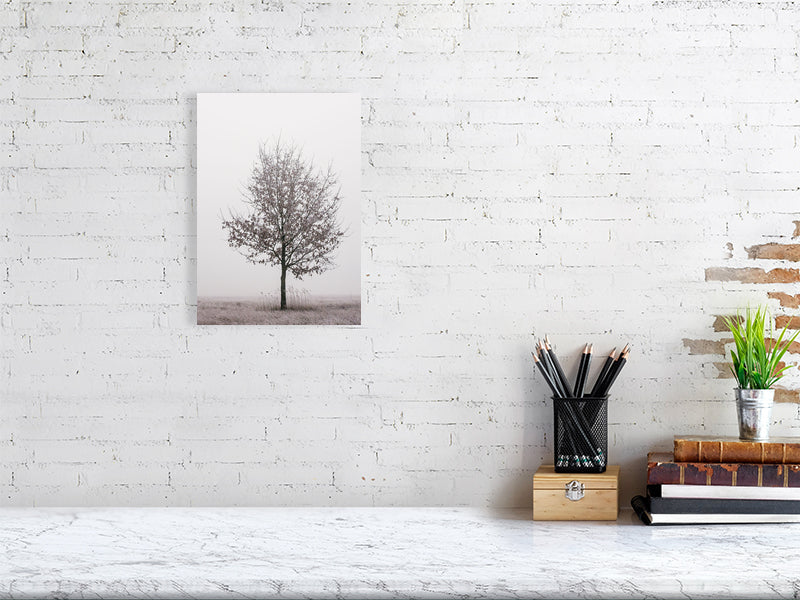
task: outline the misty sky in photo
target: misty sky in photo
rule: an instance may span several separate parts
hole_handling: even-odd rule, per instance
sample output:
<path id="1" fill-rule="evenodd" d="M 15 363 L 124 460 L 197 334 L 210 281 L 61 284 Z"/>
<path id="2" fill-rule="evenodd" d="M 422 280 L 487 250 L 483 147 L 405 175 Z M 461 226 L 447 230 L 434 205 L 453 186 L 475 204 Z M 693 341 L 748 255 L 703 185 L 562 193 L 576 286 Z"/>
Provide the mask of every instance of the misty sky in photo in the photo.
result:
<path id="1" fill-rule="evenodd" d="M 243 195 L 261 144 L 274 145 L 279 136 L 282 144 L 293 144 L 302 149 L 304 160 L 312 162 L 317 170 L 327 170 L 329 163 L 339 178 L 342 199 L 339 220 L 348 233 L 336 251 L 335 266 L 322 274 L 305 276 L 300 282 L 287 272 L 287 289 L 300 289 L 315 295 L 360 295 L 360 97 L 356 94 L 198 94 L 197 167 L 198 297 L 254 297 L 280 294 L 280 266 L 250 263 L 228 244 L 222 222 L 231 209 L 245 216 L 250 210 Z"/>

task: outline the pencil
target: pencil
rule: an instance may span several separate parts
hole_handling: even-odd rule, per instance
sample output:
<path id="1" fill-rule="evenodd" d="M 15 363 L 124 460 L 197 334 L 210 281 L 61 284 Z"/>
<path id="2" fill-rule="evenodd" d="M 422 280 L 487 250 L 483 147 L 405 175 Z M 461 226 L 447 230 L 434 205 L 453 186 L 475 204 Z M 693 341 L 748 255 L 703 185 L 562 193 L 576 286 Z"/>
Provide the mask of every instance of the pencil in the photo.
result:
<path id="1" fill-rule="evenodd" d="M 580 361 L 574 390 L 573 397 L 578 398 L 582 398 L 586 380 L 592 357 L 592 344 L 586 344 L 582 355 Z"/>
<path id="2" fill-rule="evenodd" d="M 609 354 L 598 375 L 592 390 L 589 395 L 589 397 L 598 397 L 601 387 L 608 372 L 615 360 L 614 356 L 616 348 L 614 348 Z"/>
<path id="3" fill-rule="evenodd" d="M 610 389 L 614 383 L 625 364 L 630 350 L 626 348 L 621 354 L 607 377 L 607 383 L 604 384 L 601 394 L 603 396 L 607 395 Z"/>
<path id="4" fill-rule="evenodd" d="M 542 361 L 544 367 L 551 376 L 551 378 L 554 374 L 551 370 L 551 366 L 547 358 L 544 354 L 544 344 L 541 340 L 537 340 L 536 349 L 537 354 L 538 358 Z"/>
<path id="5" fill-rule="evenodd" d="M 556 355 L 549 342 L 549 336 L 545 336 L 545 346 L 558 375 L 558 380 L 559 378 L 566 393 L 567 398 L 570 394 L 571 388 Z"/>
<path id="6" fill-rule="evenodd" d="M 572 397 L 577 397 L 576 394 L 585 364 L 585 355 L 589 344 L 584 344 L 584 347 L 580 356 L 574 383 L 573 387 L 571 388 L 572 392 Z"/>
<path id="7" fill-rule="evenodd" d="M 541 360 L 537 357 L 536 353 L 532 352 L 533 358 L 536 366 L 541 373 L 547 384 L 550 388 L 554 396 L 559 397 L 560 395 L 553 382 L 549 374 L 543 365 Z"/>
<path id="8" fill-rule="evenodd" d="M 629 350 L 630 345 L 626 343 L 626 345 L 617 357 L 615 361 L 611 366 L 602 383 L 599 395 L 602 396 L 607 395 L 610 388 L 610 383 L 613 377 L 615 377 L 615 373 L 620 366 L 620 360 L 624 353 L 627 359 L 627 353 Z"/>
<path id="9" fill-rule="evenodd" d="M 568 397 L 569 393 L 558 376 L 552 361 L 552 357 L 546 348 L 544 342 L 540 341 L 540 357 L 546 369 L 551 377 L 556 388 L 559 392 L 559 397 Z"/>

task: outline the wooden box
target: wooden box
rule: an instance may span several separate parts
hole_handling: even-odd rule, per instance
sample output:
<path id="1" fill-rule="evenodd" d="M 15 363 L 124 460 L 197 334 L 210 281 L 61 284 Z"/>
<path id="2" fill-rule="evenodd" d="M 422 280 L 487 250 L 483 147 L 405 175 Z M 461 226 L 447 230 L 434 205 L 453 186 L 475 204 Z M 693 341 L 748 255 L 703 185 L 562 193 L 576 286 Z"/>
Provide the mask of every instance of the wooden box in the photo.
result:
<path id="1" fill-rule="evenodd" d="M 616 520 L 618 515 L 619 465 L 609 465 L 604 473 L 555 473 L 553 465 L 542 465 L 533 477 L 533 520 Z"/>

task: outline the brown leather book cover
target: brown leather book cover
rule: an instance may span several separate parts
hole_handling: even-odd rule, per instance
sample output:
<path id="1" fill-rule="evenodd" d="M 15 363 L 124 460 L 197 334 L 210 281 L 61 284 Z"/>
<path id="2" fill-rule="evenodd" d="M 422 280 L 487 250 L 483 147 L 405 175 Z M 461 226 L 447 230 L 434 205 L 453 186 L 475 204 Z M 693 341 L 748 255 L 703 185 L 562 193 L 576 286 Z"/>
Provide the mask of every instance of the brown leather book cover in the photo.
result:
<path id="1" fill-rule="evenodd" d="M 673 484 L 776 487 L 800 487 L 800 464 L 777 464 L 694 462 L 675 461 L 673 453 L 665 452 L 653 452 L 648 454 L 647 477 L 647 484 Z"/>
<path id="2" fill-rule="evenodd" d="M 761 442 L 743 441 L 735 437 L 675 436 L 674 441 L 674 457 L 676 462 L 731 463 L 780 464 L 800 464 L 800 438 L 774 438 L 768 441 Z"/>

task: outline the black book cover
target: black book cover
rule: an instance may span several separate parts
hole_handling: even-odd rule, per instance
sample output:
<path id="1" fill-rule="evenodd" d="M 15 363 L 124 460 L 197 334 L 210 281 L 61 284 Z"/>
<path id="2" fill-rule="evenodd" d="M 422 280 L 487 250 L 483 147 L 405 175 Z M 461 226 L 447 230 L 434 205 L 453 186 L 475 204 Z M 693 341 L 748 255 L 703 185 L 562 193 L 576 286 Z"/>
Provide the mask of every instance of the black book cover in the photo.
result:
<path id="1" fill-rule="evenodd" d="M 646 498 L 640 495 L 635 495 L 631 500 L 631 505 L 637 515 L 642 521 L 646 525 L 651 525 L 652 521 L 649 514 L 647 509 Z"/>
<path id="2" fill-rule="evenodd" d="M 663 498 L 649 495 L 645 500 L 645 506 L 648 512 L 652 514 L 800 514 L 800 500 L 729 499 L 715 498 Z"/>
<path id="3" fill-rule="evenodd" d="M 796 523 L 800 522 L 800 514 L 796 513 L 787 514 L 781 513 L 701 513 L 694 512 L 674 513 L 665 512 L 652 514 L 649 510 L 651 501 L 656 499 L 638 495 L 631 499 L 631 505 L 640 519 L 645 525 L 660 526 L 719 524 L 754 524 L 759 523 L 763 524 Z"/>

